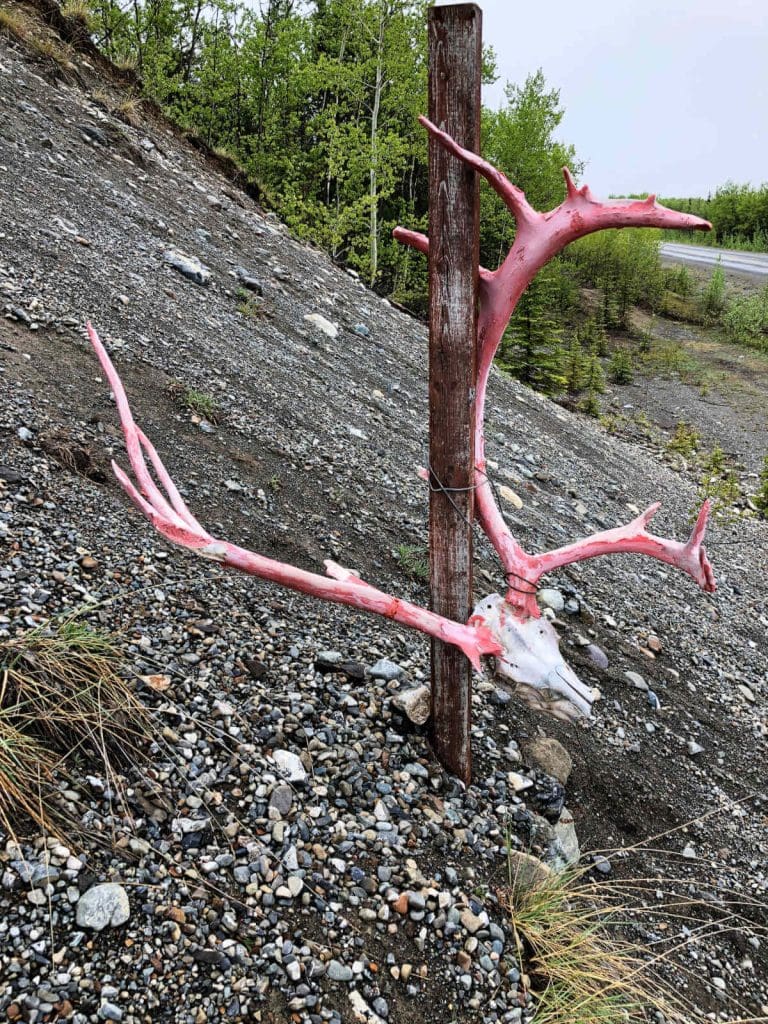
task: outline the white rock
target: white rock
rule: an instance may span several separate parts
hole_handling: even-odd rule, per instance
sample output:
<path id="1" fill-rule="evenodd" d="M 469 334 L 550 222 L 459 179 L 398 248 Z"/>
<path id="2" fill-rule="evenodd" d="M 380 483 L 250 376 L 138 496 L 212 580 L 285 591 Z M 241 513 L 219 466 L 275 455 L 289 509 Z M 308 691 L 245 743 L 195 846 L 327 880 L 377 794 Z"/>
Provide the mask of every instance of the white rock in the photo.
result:
<path id="1" fill-rule="evenodd" d="M 102 883 L 89 888 L 79 899 L 76 912 L 77 925 L 81 928 L 89 928 L 100 931 L 107 927 L 116 927 L 128 921 L 130 916 L 130 905 L 127 890 L 117 883 Z"/>
<path id="2" fill-rule="evenodd" d="M 354 1020 L 360 1024 L 387 1024 L 378 1014 L 376 1014 L 373 1010 L 365 1001 L 358 990 L 354 989 L 349 992 L 349 999 L 352 1006 L 354 1016 Z"/>
<path id="3" fill-rule="evenodd" d="M 641 675 L 633 671 L 625 671 L 625 677 L 629 683 L 636 688 L 647 692 L 649 688 L 647 683 Z"/>
<path id="4" fill-rule="evenodd" d="M 306 780 L 308 776 L 306 771 L 298 755 L 286 750 L 278 749 L 273 751 L 272 758 L 281 776 L 290 782 L 302 782 Z"/>
<path id="5" fill-rule="evenodd" d="M 538 591 L 537 597 L 540 604 L 547 608 L 549 608 L 557 614 L 563 611 L 565 604 L 565 599 L 563 595 L 560 591 L 553 588 L 545 588 Z"/>
<path id="6" fill-rule="evenodd" d="M 338 328 L 331 322 L 319 313 L 313 313 L 304 315 L 304 319 L 331 338 L 334 339 L 338 336 Z"/>
<path id="7" fill-rule="evenodd" d="M 409 720 L 418 725 L 426 724 L 431 712 L 431 690 L 428 684 L 416 687 L 410 688 L 392 697 L 392 704 L 406 715 Z"/>

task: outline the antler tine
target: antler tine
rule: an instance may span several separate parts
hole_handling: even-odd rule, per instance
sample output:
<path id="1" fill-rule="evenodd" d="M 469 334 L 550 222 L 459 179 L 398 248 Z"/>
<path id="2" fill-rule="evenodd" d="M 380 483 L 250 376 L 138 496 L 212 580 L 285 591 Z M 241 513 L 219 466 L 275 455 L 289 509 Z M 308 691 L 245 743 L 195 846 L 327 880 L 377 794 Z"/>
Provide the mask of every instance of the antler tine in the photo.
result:
<path id="1" fill-rule="evenodd" d="M 89 338 L 113 392 L 124 436 L 130 463 L 143 493 L 154 510 L 178 526 L 189 526 L 189 524 L 169 502 L 156 485 L 148 471 L 142 450 L 141 434 L 133 419 L 122 382 L 113 365 L 97 333 L 89 322 L 87 328 Z M 153 448 L 150 456 L 155 466 L 160 460 Z M 169 480 L 167 472 L 162 466 L 162 475 Z"/>
<path id="2" fill-rule="evenodd" d="M 483 176 L 504 202 L 519 224 L 536 220 L 540 216 L 529 204 L 523 191 L 512 183 L 503 173 L 478 155 L 462 147 L 448 134 L 440 129 L 424 116 L 420 116 L 419 121 L 444 148 Z"/>

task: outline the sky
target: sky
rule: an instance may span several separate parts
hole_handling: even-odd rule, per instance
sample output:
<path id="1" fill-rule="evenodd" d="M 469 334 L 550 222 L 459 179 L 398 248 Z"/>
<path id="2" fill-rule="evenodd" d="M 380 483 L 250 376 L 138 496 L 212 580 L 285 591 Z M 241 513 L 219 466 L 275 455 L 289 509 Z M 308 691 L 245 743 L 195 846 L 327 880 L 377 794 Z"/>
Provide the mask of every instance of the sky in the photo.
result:
<path id="1" fill-rule="evenodd" d="M 648 191 L 674 197 L 703 196 L 728 180 L 755 185 L 768 181 L 768 0 L 543 0 L 477 0 L 483 11 L 483 40 L 495 48 L 500 81 L 484 90 L 484 102 L 493 108 L 504 102 L 504 82 L 521 83 L 541 66 L 549 88 L 558 88 L 565 114 L 558 133 L 560 140 L 573 144 L 586 165 L 582 178 L 597 196 Z"/>

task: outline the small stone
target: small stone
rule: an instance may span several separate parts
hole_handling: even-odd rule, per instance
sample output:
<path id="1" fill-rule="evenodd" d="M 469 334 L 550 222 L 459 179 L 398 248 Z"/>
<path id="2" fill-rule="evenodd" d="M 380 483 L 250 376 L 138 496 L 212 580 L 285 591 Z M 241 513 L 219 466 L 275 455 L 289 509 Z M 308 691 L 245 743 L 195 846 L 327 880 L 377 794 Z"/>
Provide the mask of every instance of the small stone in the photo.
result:
<path id="1" fill-rule="evenodd" d="M 77 905 L 76 918 L 79 928 L 89 928 L 100 931 L 107 927 L 116 927 L 128 921 L 130 914 L 130 905 L 127 891 L 118 883 L 101 883 L 90 888 L 81 896 Z"/>
<path id="2" fill-rule="evenodd" d="M 383 1019 L 364 999 L 361 993 L 355 989 L 349 992 L 349 999 L 352 1006 L 355 1021 L 365 1022 L 365 1024 L 385 1024 Z"/>
<path id="3" fill-rule="evenodd" d="M 519 495 L 510 488 L 506 486 L 499 486 L 498 491 L 502 498 L 514 507 L 519 510 L 523 508 L 523 502 Z"/>
<path id="4" fill-rule="evenodd" d="M 416 687 L 410 688 L 395 695 L 392 699 L 391 704 L 406 715 L 410 721 L 418 725 L 424 725 L 430 717 L 431 711 L 431 689 L 427 684 Z"/>
<path id="5" fill-rule="evenodd" d="M 380 678 L 387 682 L 395 680 L 401 677 L 404 673 L 403 668 L 395 663 L 387 659 L 381 659 L 369 669 L 370 675 L 374 678 Z"/>
<path id="6" fill-rule="evenodd" d="M 538 591 L 537 596 L 539 603 L 545 607 L 550 609 L 557 614 L 563 611 L 565 607 L 565 599 L 563 595 L 560 591 L 553 588 L 545 588 Z"/>
<path id="7" fill-rule="evenodd" d="M 589 644 L 586 648 L 586 653 L 592 663 L 597 667 L 604 670 L 608 668 L 609 664 L 609 659 L 603 650 L 598 646 L 594 644 Z"/>
<path id="8" fill-rule="evenodd" d="M 511 885 L 513 893 L 518 892 L 523 893 L 533 889 L 538 888 L 547 883 L 553 873 L 550 867 L 533 855 L 517 851 L 511 850 L 508 854 L 510 876 L 512 880 Z"/>
<path id="9" fill-rule="evenodd" d="M 697 742 L 693 740 L 689 740 L 686 744 L 687 751 L 690 756 L 695 756 L 703 753 L 705 749 L 702 745 Z"/>
<path id="10" fill-rule="evenodd" d="M 754 703 L 756 699 L 753 692 L 747 685 L 743 684 L 738 684 L 738 689 L 744 698 L 751 703 Z"/>
<path id="11" fill-rule="evenodd" d="M 273 750 L 272 758 L 280 775 L 289 782 L 304 782 L 308 776 L 307 772 L 303 765 L 299 756 L 292 752 L 281 749 Z"/>
<path id="12" fill-rule="evenodd" d="M 461 924 L 467 932 L 473 935 L 478 931 L 487 926 L 489 922 L 487 912 L 483 911 L 476 915 L 470 908 L 465 908 L 460 915 Z"/>
<path id="13" fill-rule="evenodd" d="M 301 977 L 301 964 L 297 959 L 287 964 L 285 968 L 288 978 L 295 983 L 299 981 Z"/>
<path id="14" fill-rule="evenodd" d="M 357 323 L 353 329 L 355 334 L 361 337 L 370 337 L 370 330 L 366 325 L 362 323 Z"/>
<path id="15" fill-rule="evenodd" d="M 534 783 L 532 779 L 520 773 L 514 772 L 509 772 L 507 775 L 507 779 L 509 784 L 516 793 L 521 792 L 532 787 Z"/>
<path id="16" fill-rule="evenodd" d="M 236 267 L 235 273 L 242 287 L 260 296 L 263 295 L 263 288 L 260 282 L 248 271 L 242 267 Z"/>
<path id="17" fill-rule="evenodd" d="M 633 671 L 625 671 L 625 677 L 632 686 L 640 690 L 647 692 L 649 688 L 647 683 L 643 677 L 640 674 Z"/>
<path id="18" fill-rule="evenodd" d="M 333 959 L 329 963 L 327 969 L 327 977 L 334 981 L 341 982 L 348 982 L 352 980 L 353 976 L 352 968 Z"/>
<path id="19" fill-rule="evenodd" d="M 118 1007 L 114 1004 L 108 1001 L 104 1001 L 101 1005 L 98 1012 L 100 1017 L 105 1020 L 121 1021 L 123 1017 L 123 1010 Z"/>
<path id="20" fill-rule="evenodd" d="M 281 784 L 275 788 L 270 797 L 269 806 L 274 810 L 282 817 L 286 817 L 290 812 L 293 800 L 293 792 L 288 785 Z"/>
<path id="21" fill-rule="evenodd" d="M 571 756 L 562 744 L 554 738 L 548 737 L 537 737 L 525 747 L 526 754 L 533 762 L 545 772 L 565 785 L 572 771 L 573 763 Z"/>
<path id="22" fill-rule="evenodd" d="M 304 319 L 320 331 L 332 339 L 337 338 L 339 332 L 338 327 L 319 313 L 313 313 L 304 315 Z"/>
<path id="23" fill-rule="evenodd" d="M 163 255 L 163 260 L 185 277 L 198 285 L 205 286 L 209 283 L 211 276 L 210 271 L 195 257 L 190 256 L 176 249 L 169 249 Z"/>
<path id="24" fill-rule="evenodd" d="M 695 849 L 691 844 L 687 844 L 684 848 L 682 852 L 682 857 L 685 859 L 693 860 L 697 859 L 697 855 Z"/>

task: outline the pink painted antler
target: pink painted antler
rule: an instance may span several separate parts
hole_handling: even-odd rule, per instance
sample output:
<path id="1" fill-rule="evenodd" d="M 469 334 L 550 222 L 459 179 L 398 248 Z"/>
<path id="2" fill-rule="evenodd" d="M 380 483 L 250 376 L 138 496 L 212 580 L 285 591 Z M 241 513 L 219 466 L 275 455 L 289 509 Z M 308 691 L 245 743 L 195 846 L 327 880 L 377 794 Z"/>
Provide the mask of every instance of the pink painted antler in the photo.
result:
<path id="1" fill-rule="evenodd" d="M 702 544 L 710 505 L 705 502 L 692 536 L 686 544 L 655 537 L 643 529 L 660 506 L 654 505 L 629 525 L 607 531 L 545 554 L 528 555 L 512 536 L 496 502 L 486 469 L 483 417 L 490 370 L 505 329 L 521 295 L 540 268 L 570 242 L 603 228 L 638 227 L 685 228 L 707 230 L 712 226 L 705 220 L 662 207 L 654 199 L 597 201 L 586 186 L 577 188 L 569 171 L 565 168 L 566 198 L 558 207 L 546 213 L 533 210 L 523 191 L 508 180 L 504 174 L 476 154 L 465 149 L 423 116 L 420 121 L 442 146 L 480 173 L 506 204 L 516 222 L 516 238 L 506 258 L 494 272 L 480 267 L 480 302 L 478 320 L 478 361 L 476 451 L 476 508 L 479 522 L 500 556 L 510 584 L 505 600 L 516 609 L 521 619 L 539 616 L 535 595 L 540 576 L 556 568 L 591 557 L 618 552 L 644 553 L 685 570 L 706 590 L 715 590 L 714 577 Z M 429 251 L 429 240 L 423 235 L 397 227 L 395 238 L 425 254 Z"/>
<path id="2" fill-rule="evenodd" d="M 324 563 L 329 579 L 268 558 L 210 536 L 191 514 L 152 444 L 134 422 L 121 380 L 96 332 L 87 324 L 88 334 L 114 395 L 126 443 L 129 460 L 140 488 L 113 461 L 112 468 L 118 480 L 131 499 L 159 533 L 174 543 L 190 549 L 204 557 L 307 594 L 384 616 L 459 647 L 479 671 L 481 656 L 500 654 L 501 647 L 484 624 L 462 624 L 444 618 L 427 610 L 386 594 L 358 578 L 353 573 L 330 561 Z M 154 481 L 145 461 L 144 452 L 148 457 L 165 494 Z"/>

